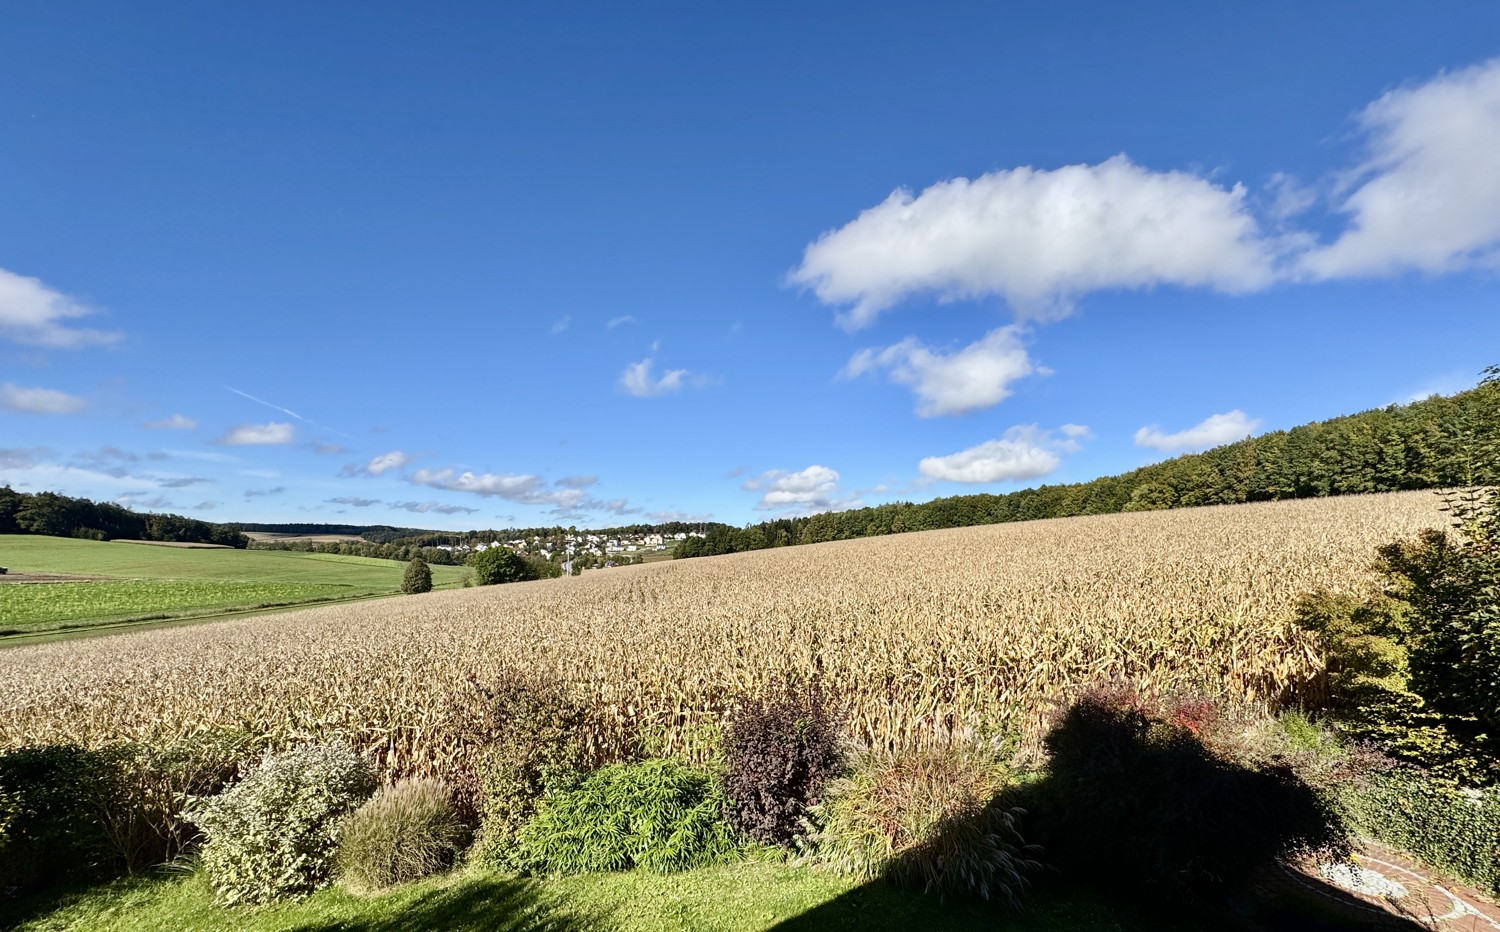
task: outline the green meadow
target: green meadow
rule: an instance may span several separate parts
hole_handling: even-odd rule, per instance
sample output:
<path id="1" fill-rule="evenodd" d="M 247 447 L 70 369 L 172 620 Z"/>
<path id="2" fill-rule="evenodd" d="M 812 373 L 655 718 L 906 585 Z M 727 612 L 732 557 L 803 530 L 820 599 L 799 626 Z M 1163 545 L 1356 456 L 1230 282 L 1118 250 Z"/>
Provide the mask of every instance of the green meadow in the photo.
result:
<path id="1" fill-rule="evenodd" d="M 181 548 L 24 535 L 0 535 L 0 562 L 12 575 L 43 574 L 92 577 L 87 580 L 30 583 L 0 582 L 0 636 L 109 623 L 208 616 L 228 612 L 358 598 L 399 593 L 404 563 L 363 557 L 276 551 Z M 465 570 L 461 567 L 432 566 L 435 589 L 459 586 Z"/>

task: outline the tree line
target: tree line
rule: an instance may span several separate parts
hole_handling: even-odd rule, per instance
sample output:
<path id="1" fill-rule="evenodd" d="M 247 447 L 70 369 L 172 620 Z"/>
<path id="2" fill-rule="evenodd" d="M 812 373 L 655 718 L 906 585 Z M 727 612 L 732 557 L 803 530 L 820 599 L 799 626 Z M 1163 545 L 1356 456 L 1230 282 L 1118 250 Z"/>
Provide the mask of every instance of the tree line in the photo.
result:
<path id="1" fill-rule="evenodd" d="M 1500 463 L 1475 453 L 1500 437 L 1500 372 L 1491 366 L 1480 385 L 1465 392 L 1381 408 L 1273 432 L 1087 482 L 1042 486 L 1010 493 L 951 496 L 920 504 L 901 502 L 834 513 L 774 519 L 737 529 L 721 525 L 709 529 L 706 536 L 679 542 L 672 556 L 684 558 L 905 532 L 1049 518 L 1377 492 L 1500 484 Z"/>
<path id="2" fill-rule="evenodd" d="M 103 541 L 119 539 L 218 544 L 242 549 L 248 546 L 249 539 L 232 527 L 165 513 L 137 513 L 119 505 L 60 495 L 52 492 L 24 493 L 7 486 L 0 487 L 0 534 L 30 534 L 77 538 Z"/>

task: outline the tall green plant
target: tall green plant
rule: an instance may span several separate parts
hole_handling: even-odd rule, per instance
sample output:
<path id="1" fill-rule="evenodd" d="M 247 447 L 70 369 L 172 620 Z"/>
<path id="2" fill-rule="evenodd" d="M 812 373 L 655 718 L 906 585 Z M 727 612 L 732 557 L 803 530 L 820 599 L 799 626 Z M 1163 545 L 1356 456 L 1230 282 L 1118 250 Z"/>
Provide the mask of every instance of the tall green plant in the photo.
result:
<path id="1" fill-rule="evenodd" d="M 736 847 L 732 831 L 722 817 L 725 799 L 709 776 L 669 759 L 608 766 L 591 774 L 574 788 L 545 797 L 534 818 L 518 833 L 518 861 L 527 870 L 542 873 L 581 873 L 619 871 L 638 867 L 657 872 L 669 872 L 707 865 L 726 858 Z"/>

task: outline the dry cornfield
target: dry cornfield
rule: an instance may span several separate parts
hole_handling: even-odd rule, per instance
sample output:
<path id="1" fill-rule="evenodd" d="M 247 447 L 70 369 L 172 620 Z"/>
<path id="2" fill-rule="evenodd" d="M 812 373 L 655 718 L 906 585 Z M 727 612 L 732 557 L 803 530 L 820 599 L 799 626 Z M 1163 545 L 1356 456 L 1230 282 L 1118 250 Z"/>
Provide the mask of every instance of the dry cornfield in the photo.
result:
<path id="1" fill-rule="evenodd" d="M 1419 492 L 1053 520 L 893 536 L 593 572 L 582 577 L 431 594 L 0 651 L 0 747 L 36 742 L 166 738 L 219 727 L 243 727 L 281 742 L 344 734 L 393 773 L 443 773 L 467 755 L 475 684 L 518 671 L 555 680 L 597 712 L 593 738 L 602 754 L 616 754 L 643 740 L 658 751 L 692 753 L 694 740 L 744 692 L 818 672 L 848 706 L 851 738 L 875 746 L 919 745 L 955 737 L 1035 732 L 1051 702 L 1080 684 L 1102 677 L 1128 677 L 1150 690 L 1200 689 L 1235 701 L 1276 702 L 1317 683 L 1322 663 L 1288 615 L 1299 592 L 1366 586 L 1376 545 L 1445 522 L 1434 494 Z"/>

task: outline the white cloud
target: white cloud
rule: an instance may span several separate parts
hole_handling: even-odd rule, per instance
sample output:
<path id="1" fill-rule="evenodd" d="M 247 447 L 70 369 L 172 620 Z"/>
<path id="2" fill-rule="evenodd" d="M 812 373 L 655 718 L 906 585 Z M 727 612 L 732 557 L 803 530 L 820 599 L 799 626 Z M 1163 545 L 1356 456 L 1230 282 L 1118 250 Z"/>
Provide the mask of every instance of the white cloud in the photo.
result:
<path id="1" fill-rule="evenodd" d="M 49 287 L 39 280 L 0 269 L 0 335 L 19 343 L 54 348 L 74 348 L 91 345 L 108 345 L 119 341 L 121 334 L 72 327 L 68 324 L 74 319 L 94 313 L 91 308 Z"/>
<path id="2" fill-rule="evenodd" d="M 1249 436 L 1260 424 L 1259 419 L 1251 419 L 1242 410 L 1237 409 L 1224 413 L 1212 415 L 1193 427 L 1171 434 L 1164 433 L 1157 424 L 1139 428 L 1134 435 L 1134 441 L 1138 446 L 1162 451 L 1201 450 L 1235 441 Z"/>
<path id="3" fill-rule="evenodd" d="M 908 297 L 928 293 L 950 300 L 1000 295 L 1020 312 L 1033 316 L 1066 312 L 1074 298 L 1089 291 L 1170 284 L 1242 292 L 1264 286 L 1272 279 L 1272 255 L 1247 207 L 1244 187 L 1225 188 L 1190 173 L 1148 171 L 1121 155 L 1097 165 L 1072 165 L 1048 171 L 1025 167 L 994 172 L 972 180 L 959 178 L 932 185 L 917 196 L 903 189 L 809 245 L 789 280 L 808 287 L 827 305 L 851 306 L 839 319 L 850 330 L 869 324 L 882 311 Z"/>
<path id="4" fill-rule="evenodd" d="M 622 390 L 635 397 L 655 397 L 679 390 L 690 373 L 686 370 L 669 370 L 658 378 L 653 376 L 652 372 L 654 361 L 649 357 L 638 362 L 628 365 L 620 377 L 619 385 Z"/>
<path id="5" fill-rule="evenodd" d="M 611 319 L 605 324 L 606 330 L 612 330 L 619 326 L 623 325 L 636 323 L 636 318 L 632 315 L 623 315 Z"/>
<path id="6" fill-rule="evenodd" d="M 197 428 L 197 421 L 175 412 L 170 417 L 159 420 L 146 422 L 142 425 L 148 429 L 185 430 Z"/>
<path id="7" fill-rule="evenodd" d="M 1302 268 L 1315 278 L 1386 275 L 1408 270 L 1439 274 L 1468 266 L 1500 265 L 1500 57 L 1460 71 L 1443 74 L 1422 85 L 1391 91 L 1367 106 L 1357 118 L 1367 140 L 1368 158 L 1351 176 L 1337 209 L 1350 216 L 1350 227 L 1331 244 L 1303 256 Z"/>
<path id="8" fill-rule="evenodd" d="M 479 474 L 469 471 L 460 473 L 450 468 L 440 469 L 420 469 L 409 477 L 409 481 L 416 484 L 453 491 L 465 492 L 485 497 L 497 497 L 524 502 L 534 498 L 546 484 L 540 476 L 526 474 L 520 475 L 485 473 Z"/>
<path id="9" fill-rule="evenodd" d="M 571 315 L 565 315 L 553 323 L 550 329 L 550 334 L 555 335 L 560 334 L 569 328 L 571 324 Z"/>
<path id="10" fill-rule="evenodd" d="M 87 406 L 84 399 L 60 391 L 41 388 L 26 388 L 6 383 L 0 385 L 0 408 L 22 413 L 37 414 L 68 414 L 80 412 Z"/>
<path id="11" fill-rule="evenodd" d="M 771 470 L 744 481 L 741 486 L 745 491 L 758 491 L 763 493 L 756 506 L 757 510 L 786 512 L 802 514 L 859 507 L 862 503 L 856 497 L 845 495 L 840 488 L 840 475 L 836 470 L 815 464 L 795 472 Z"/>
<path id="12" fill-rule="evenodd" d="M 295 439 L 295 430 L 292 424 L 273 422 L 264 424 L 244 424 L 233 427 L 215 442 L 222 445 L 283 445 L 292 443 Z"/>
<path id="13" fill-rule="evenodd" d="M 965 414 L 995 405 L 1009 396 L 1011 383 L 1039 371 L 1022 345 L 1020 327 L 1010 326 L 995 329 L 978 341 L 951 353 L 936 352 L 913 337 L 883 349 L 862 349 L 853 356 L 841 374 L 852 379 L 870 371 L 885 370 L 893 382 L 911 387 L 918 398 L 916 413 L 922 417 Z"/>
<path id="14" fill-rule="evenodd" d="M 1043 430 L 1036 425 L 1020 425 L 1010 428 L 1001 437 L 949 455 L 923 458 L 918 465 L 924 479 L 968 483 L 992 483 L 1040 478 L 1054 471 L 1061 462 L 1059 452 L 1074 452 L 1080 449 L 1080 442 L 1092 436 L 1089 428 L 1068 423 L 1055 432 Z"/>
<path id="15" fill-rule="evenodd" d="M 575 475 L 573 476 L 565 476 L 556 480 L 553 485 L 573 489 L 583 489 L 598 483 L 598 477 L 593 475 Z"/>
<path id="16" fill-rule="evenodd" d="M 364 467 L 364 471 L 371 475 L 378 476 L 393 469 L 398 469 L 408 464 L 411 459 L 403 452 L 398 450 L 382 454 L 375 457 Z"/>

